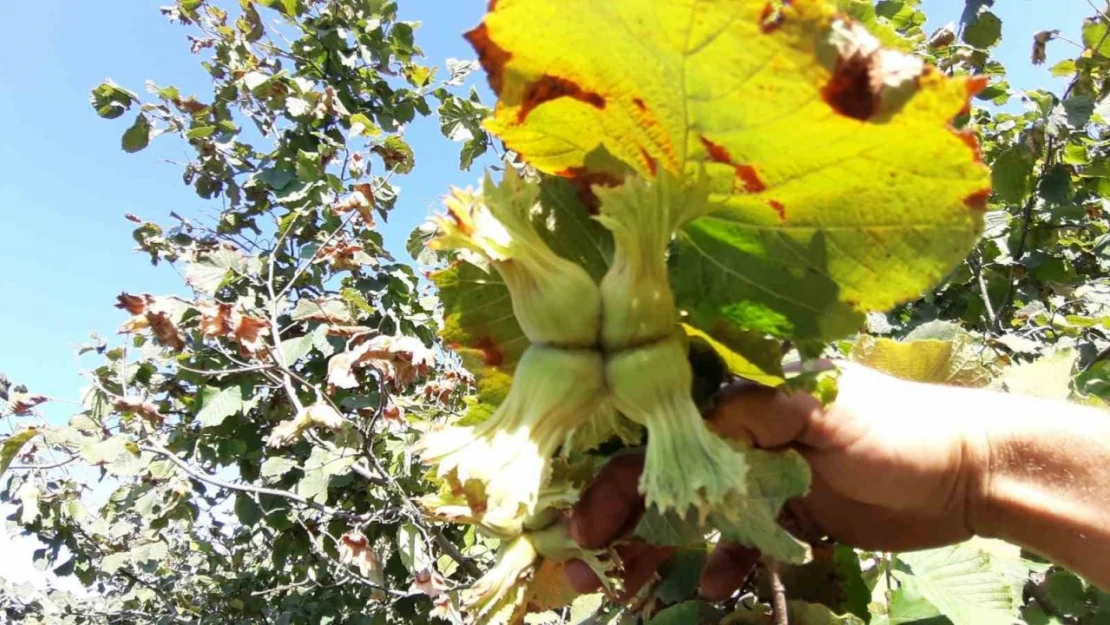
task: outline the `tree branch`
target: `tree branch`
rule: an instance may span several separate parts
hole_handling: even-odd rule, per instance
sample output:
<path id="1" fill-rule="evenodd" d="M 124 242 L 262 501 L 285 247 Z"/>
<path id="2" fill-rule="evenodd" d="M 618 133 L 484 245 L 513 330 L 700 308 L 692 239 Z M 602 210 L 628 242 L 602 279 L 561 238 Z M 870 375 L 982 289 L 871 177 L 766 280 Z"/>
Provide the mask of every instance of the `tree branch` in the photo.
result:
<path id="1" fill-rule="evenodd" d="M 8 466 L 10 470 L 48 470 L 63 467 L 77 460 L 80 457 L 77 455 L 72 455 L 64 460 L 58 462 L 47 464 L 17 465 Z"/>
<path id="2" fill-rule="evenodd" d="M 280 497 L 296 502 L 330 516 L 356 522 L 364 522 L 370 519 L 370 515 L 360 515 L 337 509 L 312 501 L 298 494 L 283 490 L 232 483 L 207 474 L 190 465 L 171 451 L 159 445 L 150 444 L 139 447 L 141 450 L 160 455 L 168 459 L 176 465 L 191 478 L 204 483 L 224 489 L 253 494 L 262 494 Z"/>
<path id="3" fill-rule="evenodd" d="M 996 314 L 993 307 L 985 279 L 983 273 L 983 260 L 981 250 L 977 250 L 976 254 L 972 258 L 971 264 L 980 293 L 981 298 L 985 307 L 989 325 L 988 327 L 998 332 L 1001 332 Z"/>

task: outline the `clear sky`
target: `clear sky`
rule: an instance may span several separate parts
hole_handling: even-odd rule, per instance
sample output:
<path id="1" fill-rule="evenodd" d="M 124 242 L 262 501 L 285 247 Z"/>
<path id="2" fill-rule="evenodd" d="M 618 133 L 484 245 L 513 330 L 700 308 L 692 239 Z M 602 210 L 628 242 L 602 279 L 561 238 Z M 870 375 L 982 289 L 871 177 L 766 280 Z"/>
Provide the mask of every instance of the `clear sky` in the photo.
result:
<path id="1" fill-rule="evenodd" d="M 119 136 L 131 120 L 100 121 L 88 103 L 88 91 L 107 77 L 140 93 L 147 78 L 200 94 L 208 92 L 206 76 L 185 42 L 186 28 L 168 24 L 157 9 L 172 0 L 97 2 L 82 0 L 10 0 L 4 3 L 5 33 L 0 40 L 0 272 L 0 370 L 39 393 L 75 400 L 81 383 L 72 350 L 94 330 L 109 338 L 124 316 L 112 306 L 119 291 L 163 293 L 181 289 L 179 277 L 168 267 L 155 268 L 133 250 L 132 225 L 121 217 L 130 212 L 152 221 L 165 221 L 170 211 L 192 216 L 212 209 L 182 184 L 179 167 L 161 161 L 187 159 L 186 149 L 172 137 L 157 138 L 148 150 L 130 156 L 119 149 Z M 1049 63 L 1040 69 L 1028 64 L 1033 33 L 1058 28 L 1077 41 L 1080 21 L 1093 11 L 1086 0 L 998 0 L 995 10 L 1003 20 L 1004 43 L 999 57 L 1011 71 L 1010 82 L 1016 88 L 1046 87 L 1052 79 L 1045 68 L 1076 52 L 1066 42 L 1053 42 L 1049 47 Z M 422 120 L 406 130 L 418 161 L 414 173 L 397 181 L 403 189 L 398 207 L 385 230 L 388 246 L 400 258 L 407 258 L 403 245 L 406 234 L 438 206 L 438 198 L 451 184 L 464 185 L 477 181 L 478 172 L 457 172 L 457 147 L 440 137 L 436 120 Z M 416 35 L 431 64 L 442 68 L 447 57 L 472 58 L 472 53 L 459 34 L 479 21 L 487 0 L 399 0 L 404 18 L 423 22 Z M 959 20 L 964 0 L 922 0 L 932 27 Z M 52 406 L 46 413 L 59 422 L 69 416 L 69 406 Z M 0 553 L 11 554 L 8 538 L 0 530 Z M 0 575 L 27 576 L 0 562 Z"/>

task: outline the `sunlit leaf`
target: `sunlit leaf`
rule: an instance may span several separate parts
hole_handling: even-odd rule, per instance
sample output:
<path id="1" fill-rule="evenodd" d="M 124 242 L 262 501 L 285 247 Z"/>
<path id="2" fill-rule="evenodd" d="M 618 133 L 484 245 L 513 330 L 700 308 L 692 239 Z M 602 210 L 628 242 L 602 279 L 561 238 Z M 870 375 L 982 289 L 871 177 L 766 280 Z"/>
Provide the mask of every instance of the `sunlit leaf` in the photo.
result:
<path id="1" fill-rule="evenodd" d="M 1062 349 L 1030 363 L 1017 364 L 1010 367 L 1003 375 L 1001 381 L 1004 387 L 1011 392 L 1019 394 L 1045 398 L 1066 399 L 1071 395 L 1071 373 L 1077 358 L 1076 351 L 1068 349 Z"/>
<path id="2" fill-rule="evenodd" d="M 1010 625 L 1016 617 L 1018 604 L 1015 600 L 1015 590 L 1007 579 L 1000 575 L 996 564 L 989 554 L 969 546 L 958 545 L 933 550 L 901 554 L 897 558 L 909 566 L 911 574 L 896 570 L 893 575 L 905 586 L 918 593 L 956 625 Z"/>
<path id="3" fill-rule="evenodd" d="M 4 474 L 24 445 L 40 433 L 38 429 L 33 427 L 20 430 L 5 438 L 0 444 L 0 477 Z"/>
<path id="4" fill-rule="evenodd" d="M 982 359 L 982 348 L 973 344 L 965 334 L 950 340 L 936 340 L 896 341 L 891 339 L 861 336 L 852 349 L 851 359 L 872 368 L 906 380 L 929 383 L 974 387 L 986 386 L 990 382 L 991 374 Z"/>
<path id="5" fill-rule="evenodd" d="M 502 1 L 468 37 L 477 50 L 499 100 L 488 128 L 541 170 L 571 178 L 589 195 L 589 184 L 616 184 L 630 171 L 652 177 L 660 168 L 679 173 L 708 168 L 714 194 L 727 208 L 689 224 L 679 236 L 672 277 L 678 302 L 692 312 L 694 325 L 704 326 L 722 318 L 740 327 L 798 339 L 829 338 L 850 333 L 860 325 L 863 311 L 884 309 L 916 296 L 942 278 L 976 241 L 989 191 L 988 171 L 980 161 L 973 136 L 953 131 L 950 124 L 985 82 L 964 78 L 950 79 L 910 57 L 878 49 L 876 41 L 859 28 L 837 19 L 836 7 L 822 0 L 789 3 L 779 16 L 762 0 L 591 3 L 584 0 L 556 5 L 538 0 Z"/>
<path id="6" fill-rule="evenodd" d="M 207 387 L 203 390 L 201 400 L 201 408 L 196 417 L 197 421 L 204 427 L 212 427 L 220 425 L 226 418 L 242 411 L 245 405 L 242 389 L 238 386 L 230 386 L 225 388 L 213 387 Z"/>

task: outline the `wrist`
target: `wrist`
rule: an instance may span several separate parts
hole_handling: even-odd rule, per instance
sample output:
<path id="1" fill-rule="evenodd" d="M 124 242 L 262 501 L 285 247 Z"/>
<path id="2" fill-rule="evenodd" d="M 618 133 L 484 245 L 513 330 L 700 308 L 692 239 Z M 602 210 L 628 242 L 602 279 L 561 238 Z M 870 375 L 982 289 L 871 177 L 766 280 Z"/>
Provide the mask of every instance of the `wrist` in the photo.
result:
<path id="1" fill-rule="evenodd" d="M 992 492 L 992 480 L 994 472 L 994 458 L 996 446 L 1000 443 L 997 429 L 980 420 L 970 420 L 961 436 L 962 470 L 961 482 L 964 486 L 964 502 L 967 526 L 970 533 L 977 536 L 988 538 L 997 537 L 997 525 Z"/>

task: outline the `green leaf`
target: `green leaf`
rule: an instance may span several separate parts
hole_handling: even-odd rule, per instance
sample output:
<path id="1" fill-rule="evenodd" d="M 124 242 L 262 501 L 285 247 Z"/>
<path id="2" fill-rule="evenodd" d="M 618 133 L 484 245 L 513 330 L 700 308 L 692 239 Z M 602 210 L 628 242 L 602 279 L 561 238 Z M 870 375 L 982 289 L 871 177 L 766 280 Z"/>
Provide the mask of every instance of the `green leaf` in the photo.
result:
<path id="1" fill-rule="evenodd" d="M 188 264 L 185 271 L 185 279 L 191 287 L 204 294 L 213 295 L 222 287 L 229 278 L 229 273 L 243 273 L 246 269 L 246 260 L 242 253 L 227 249 L 220 249 L 203 256 L 197 261 Z"/>
<path id="2" fill-rule="evenodd" d="M 940 611 L 924 597 L 920 593 L 916 587 L 903 585 L 889 595 L 889 613 L 887 613 L 886 599 L 871 604 L 872 613 L 871 625 L 903 625 L 913 623 L 920 625 L 951 625 L 950 621 L 942 616 Z"/>
<path id="3" fill-rule="evenodd" d="M 1040 196 L 1050 203 L 1057 204 L 1067 204 L 1072 200 L 1071 175 L 1067 167 L 1061 164 L 1057 164 L 1050 169 L 1042 176 L 1039 187 Z"/>
<path id="4" fill-rule="evenodd" d="M 260 470 L 261 477 L 268 479 L 280 478 L 290 470 L 298 466 L 296 462 L 291 459 L 283 457 L 268 457 L 262 464 Z"/>
<path id="5" fill-rule="evenodd" d="M 1028 625 L 1066 625 L 1070 622 L 1061 619 L 1055 616 L 1049 616 L 1038 604 L 1031 604 L 1024 607 L 1021 612 L 1022 618 L 1022 622 Z"/>
<path id="6" fill-rule="evenodd" d="M 315 335 L 310 333 L 302 336 L 286 339 L 281 342 L 281 350 L 286 363 L 291 366 L 310 353 L 314 345 Z"/>
<path id="7" fill-rule="evenodd" d="M 411 574 L 415 574 L 428 568 L 433 561 L 428 552 L 423 535 L 415 525 L 407 523 L 402 525 L 397 529 L 396 546 L 402 562 Z"/>
<path id="8" fill-rule="evenodd" d="M 1055 64 L 1049 71 L 1055 77 L 1062 77 L 1074 75 L 1077 70 L 1076 62 L 1072 59 L 1066 59 Z"/>
<path id="9" fill-rule="evenodd" d="M 327 499 L 329 485 L 331 476 L 325 472 L 318 469 L 310 471 L 306 469 L 303 477 L 297 484 L 296 489 L 296 493 L 301 496 L 306 498 L 315 500 L 319 503 L 325 503 Z"/>
<path id="10" fill-rule="evenodd" d="M 313 447 L 311 454 L 304 464 L 304 477 L 298 482 L 296 490 L 298 494 L 307 498 L 314 499 L 320 503 L 326 503 L 332 477 L 348 473 L 355 460 L 355 454 L 352 450 L 340 447 L 332 450 L 325 449 L 321 447 Z"/>
<path id="11" fill-rule="evenodd" d="M 1065 135 L 1069 131 L 1077 131 L 1083 129 L 1090 120 L 1095 110 L 1095 104 L 1091 97 L 1086 95 L 1079 95 L 1070 97 L 1052 108 L 1046 128 L 1049 134 L 1056 136 Z"/>
<path id="12" fill-rule="evenodd" d="M 871 0 L 836 0 L 837 7 L 848 16 L 862 24 L 886 46 L 907 50 L 912 49 L 912 43 L 896 31 L 887 19 L 880 19 L 876 11 L 875 2 Z"/>
<path id="13" fill-rule="evenodd" d="M 366 315 L 375 315 L 377 312 L 374 308 L 358 290 L 349 287 L 341 289 L 341 295 L 342 299 L 353 306 Z"/>
<path id="14" fill-rule="evenodd" d="M 321 179 L 324 172 L 322 166 L 320 154 L 316 152 L 308 152 L 301 150 L 297 152 L 296 171 L 297 178 L 304 182 L 315 182 Z"/>
<path id="15" fill-rule="evenodd" d="M 216 132 L 217 128 L 216 126 L 199 126 L 189 131 L 186 135 L 186 139 L 197 139 L 206 138 L 212 135 Z"/>
<path id="16" fill-rule="evenodd" d="M 654 506 L 646 509 L 634 532 L 635 537 L 652 544 L 664 546 L 689 547 L 695 545 L 702 545 L 706 543 L 703 530 L 693 515 L 683 518 L 672 510 L 662 513 Z"/>
<path id="17" fill-rule="evenodd" d="M 36 428 L 32 427 L 17 431 L 3 440 L 0 444 L 0 477 L 2 477 L 24 445 L 41 432 Z"/>
<path id="18" fill-rule="evenodd" d="M 782 562 L 798 564 L 808 561 L 811 555 L 809 547 L 784 530 L 777 521 L 782 506 L 788 499 L 804 496 L 808 491 L 811 477 L 809 464 L 795 451 L 766 451 L 734 444 L 743 456 L 748 468 L 744 493 L 724 503 L 720 511 L 709 513 L 710 524 L 720 530 L 721 539 L 754 548 Z"/>
<path id="19" fill-rule="evenodd" d="M 612 234 L 593 218 L 578 188 L 567 180 L 555 177 L 545 177 L 540 184 L 540 207 L 532 219 L 537 232 L 558 256 L 574 261 L 596 280 L 600 281 L 609 267 L 613 253 Z"/>
<path id="20" fill-rule="evenodd" d="M 108 575 L 113 575 L 130 562 L 129 552 L 119 552 L 109 554 L 101 560 L 100 567 L 103 572 Z"/>
<path id="21" fill-rule="evenodd" d="M 248 528 L 252 527 L 261 521 L 263 514 L 261 507 L 248 495 L 244 493 L 237 493 L 235 501 L 235 512 L 238 519 L 244 526 Z"/>
<path id="22" fill-rule="evenodd" d="M 86 443 L 81 446 L 80 453 L 83 459 L 91 465 L 96 466 L 111 465 L 120 461 L 140 456 L 138 447 L 132 442 L 120 436 L 114 436 L 104 440 Z"/>
<path id="23" fill-rule="evenodd" d="M 137 564 L 141 565 L 145 563 L 152 562 L 157 564 L 166 560 L 169 554 L 167 543 L 158 541 L 145 543 L 131 549 L 131 559 Z"/>
<path id="24" fill-rule="evenodd" d="M 1084 21 L 1082 32 L 1082 38 L 1084 46 L 1104 57 L 1110 57 L 1110 37 L 1108 37 L 1108 26 L 1105 20 L 1100 17 L 1091 17 Z"/>
<path id="25" fill-rule="evenodd" d="M 1062 570 L 1057 570 L 1049 573 L 1043 583 L 1044 589 L 1056 613 L 1067 618 L 1078 618 L 1087 614 L 1091 610 L 1087 603 L 1087 589 L 1083 581 L 1073 573 Z"/>
<path id="26" fill-rule="evenodd" d="M 965 545 L 954 546 L 897 555 L 899 560 L 909 566 L 911 572 L 893 571 L 894 576 L 907 587 L 918 593 L 956 625 L 1011 625 L 1016 617 L 1020 596 L 1002 570 L 988 553 Z"/>
<path id="27" fill-rule="evenodd" d="M 1034 162 L 1026 150 L 1019 146 L 1010 148 L 998 156 L 993 165 L 992 174 L 992 184 L 995 196 L 999 201 L 1011 204 L 1016 204 L 1023 201 L 1032 190 L 1032 178 Z"/>
<path id="28" fill-rule="evenodd" d="M 123 135 L 121 141 L 122 149 L 129 153 L 133 153 L 143 150 L 149 145 L 151 130 L 151 126 L 145 114 L 140 113 L 131 127 L 126 130 Z"/>
<path id="29" fill-rule="evenodd" d="M 987 49 L 999 43 L 1002 35 L 1002 22 L 996 15 L 988 11 L 983 11 L 978 14 L 974 21 L 966 26 L 963 33 L 964 42 L 977 48 Z"/>
<path id="30" fill-rule="evenodd" d="M 209 386 L 204 388 L 201 394 L 201 408 L 195 417 L 202 427 L 212 427 L 219 426 L 228 417 L 243 411 L 245 407 L 242 388 L 238 386 L 233 386 L 222 388 Z"/>
<path id="31" fill-rule="evenodd" d="M 797 452 L 769 452 L 735 444 L 748 467 L 745 492 L 722 503 L 718 510 L 709 513 L 706 526 L 699 523 L 696 510 L 689 510 L 685 517 L 670 511 L 662 515 L 654 508 L 647 509 L 634 533 L 636 537 L 654 544 L 686 547 L 697 544 L 704 544 L 704 536 L 716 529 L 720 531 L 721 540 L 739 543 L 756 549 L 783 562 L 799 564 L 808 561 L 810 554 L 808 547 L 787 533 L 777 522 L 779 512 L 787 499 L 804 495 L 808 490 L 810 479 L 809 464 Z"/>
<path id="32" fill-rule="evenodd" d="M 1095 396 L 1110 401 L 1110 360 L 1102 360 L 1091 364 L 1077 376 L 1075 382 L 1076 386 L 1082 393 Z"/>
<path id="33" fill-rule="evenodd" d="M 842 546 L 831 547 L 815 546 L 813 550 L 814 560 L 804 565 L 783 567 L 782 574 L 783 583 L 789 590 L 790 597 L 811 603 L 820 603 L 838 613 L 850 613 L 860 618 L 867 618 L 870 593 L 862 577 L 860 557 L 853 549 Z"/>
<path id="34" fill-rule="evenodd" d="M 390 171 L 394 171 L 398 174 L 406 174 L 411 172 L 415 165 L 414 154 L 411 147 L 400 136 L 390 135 L 380 144 L 370 149 L 380 156 L 386 169 Z"/>
<path id="35" fill-rule="evenodd" d="M 976 98 L 983 101 L 988 101 L 996 105 L 1003 105 L 1011 98 L 1011 86 L 1007 81 L 1001 80 L 993 82 L 985 89 L 975 96 Z"/>
<path id="36" fill-rule="evenodd" d="M 593 617 L 597 614 L 604 604 L 605 600 L 605 596 L 599 592 L 594 594 L 581 595 L 574 600 L 570 607 L 570 613 L 568 625 L 597 625 Z"/>
<path id="37" fill-rule="evenodd" d="M 697 591 L 702 571 L 705 565 L 708 553 L 703 549 L 681 549 L 676 552 L 659 571 L 660 580 L 654 591 L 654 597 L 666 604 L 677 603 L 694 596 Z"/>
<path id="38" fill-rule="evenodd" d="M 787 614 L 788 622 L 792 625 L 864 625 L 865 621 L 852 614 L 838 615 L 826 606 L 802 601 L 792 600 L 787 602 Z M 751 606 L 741 603 L 740 607 L 724 621 L 734 625 L 773 625 L 775 621 L 774 617 L 763 604 L 757 603 Z"/>
<path id="39" fill-rule="evenodd" d="M 646 625 L 694 625 L 717 624 L 722 616 L 719 610 L 710 604 L 699 600 L 694 600 L 667 607 L 646 621 Z"/>
<path id="40" fill-rule="evenodd" d="M 294 321 L 317 320 L 325 321 L 329 323 L 338 324 L 350 323 L 354 321 L 348 306 L 343 300 L 337 297 L 330 297 L 316 300 L 305 298 L 299 299 L 290 316 Z"/>
<path id="41" fill-rule="evenodd" d="M 107 119 L 114 119 L 121 116 L 130 109 L 131 105 L 139 102 L 138 97 L 132 92 L 122 88 L 111 80 L 107 80 L 92 91 L 90 98 L 90 102 L 100 117 Z"/>
<path id="42" fill-rule="evenodd" d="M 361 136 L 370 138 L 379 136 L 382 132 L 364 113 L 355 113 L 348 118 L 352 133 L 357 134 Z"/>
<path id="43" fill-rule="evenodd" d="M 296 179 L 295 173 L 287 169 L 273 168 L 269 168 L 263 170 L 255 176 L 274 191 L 279 191 L 285 188 L 291 182 Z"/>

